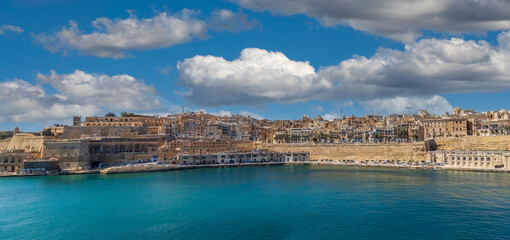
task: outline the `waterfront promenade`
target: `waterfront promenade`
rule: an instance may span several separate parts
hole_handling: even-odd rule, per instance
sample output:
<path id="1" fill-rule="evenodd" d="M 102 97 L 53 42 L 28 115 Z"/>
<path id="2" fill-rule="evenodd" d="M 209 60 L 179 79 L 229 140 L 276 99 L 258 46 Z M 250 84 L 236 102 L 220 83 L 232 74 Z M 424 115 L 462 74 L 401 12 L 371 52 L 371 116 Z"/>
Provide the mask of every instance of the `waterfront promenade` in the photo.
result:
<path id="1" fill-rule="evenodd" d="M 306 165 L 329 166 L 335 167 L 342 166 L 351 166 L 367 168 L 402 168 L 422 170 L 449 170 L 462 171 L 485 172 L 491 172 L 510 173 L 510 170 L 506 169 L 469 168 L 450 167 L 446 166 L 419 163 L 413 163 L 398 161 L 379 162 L 371 161 L 362 162 L 356 161 L 342 161 L 323 160 L 319 161 L 278 162 L 248 163 L 218 164 L 205 164 L 187 165 L 165 164 L 152 163 L 134 164 L 109 167 L 101 169 L 96 169 L 80 171 L 64 171 L 59 174 L 42 174 L 44 173 L 22 174 L 6 173 L 0 174 L 0 177 L 15 177 L 30 176 L 53 175 L 99 174 L 117 174 L 126 173 L 149 172 L 173 171 L 208 168 L 227 168 L 246 167 L 269 166 L 296 165 Z"/>
<path id="2" fill-rule="evenodd" d="M 208 164 L 186 165 L 182 165 L 160 164 L 144 164 L 136 165 L 118 166 L 101 169 L 99 172 L 103 174 L 128 173 L 143 172 L 171 171 L 180 170 L 194 169 L 203 168 L 228 168 L 237 167 L 260 166 L 272 166 L 283 165 L 286 163 L 280 162 L 267 162 L 263 163 L 246 163 L 224 164 Z"/>
<path id="3" fill-rule="evenodd" d="M 308 161 L 286 162 L 275 162 L 253 163 L 218 164 L 208 164 L 186 165 L 154 164 L 148 164 L 132 165 L 111 167 L 99 170 L 100 173 L 105 174 L 127 173 L 144 172 L 171 171 L 204 168 L 223 168 L 242 167 L 265 166 L 297 165 L 309 165 L 332 166 L 352 166 L 372 168 L 379 168 L 383 167 L 388 168 L 403 168 L 429 170 L 457 170 L 466 171 L 489 172 L 506 172 L 510 173 L 510 170 L 504 169 L 469 168 L 457 168 L 438 165 L 424 164 L 411 164 L 407 162 L 376 162 L 336 161 L 327 161 L 324 160 L 320 161 Z M 97 169 L 96 171 L 92 173 L 97 173 Z"/>

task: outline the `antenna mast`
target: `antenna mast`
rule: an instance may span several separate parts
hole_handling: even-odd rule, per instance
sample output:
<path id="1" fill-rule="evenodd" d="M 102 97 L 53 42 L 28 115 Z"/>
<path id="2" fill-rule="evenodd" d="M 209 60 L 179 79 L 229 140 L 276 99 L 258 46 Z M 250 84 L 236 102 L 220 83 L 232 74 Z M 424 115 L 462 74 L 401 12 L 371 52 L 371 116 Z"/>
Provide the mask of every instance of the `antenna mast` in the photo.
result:
<path id="1" fill-rule="evenodd" d="M 407 111 L 408 109 L 408 113 L 410 116 L 410 109 L 411 111 L 412 107 L 406 107 Z"/>

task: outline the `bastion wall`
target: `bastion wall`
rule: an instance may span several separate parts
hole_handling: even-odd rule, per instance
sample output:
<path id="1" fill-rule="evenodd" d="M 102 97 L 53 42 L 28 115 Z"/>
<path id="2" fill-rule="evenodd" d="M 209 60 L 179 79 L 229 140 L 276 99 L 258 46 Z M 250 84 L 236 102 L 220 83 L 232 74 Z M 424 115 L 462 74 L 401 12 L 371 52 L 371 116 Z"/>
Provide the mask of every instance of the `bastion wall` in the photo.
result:
<path id="1" fill-rule="evenodd" d="M 60 167 L 63 169 L 69 169 L 73 170 L 84 169 L 89 169 L 90 167 L 89 144 L 88 140 L 64 140 L 62 141 L 48 140 L 44 142 L 44 147 L 42 153 L 42 158 L 49 159 L 53 158 L 58 159 Z"/>
<path id="2" fill-rule="evenodd" d="M 257 144 L 258 149 L 259 148 L 267 149 L 271 151 L 284 152 L 310 152 L 310 160 L 320 160 L 324 159 L 337 160 L 345 160 L 364 161 L 368 160 L 381 161 L 387 160 L 404 161 L 424 161 L 428 160 L 428 155 L 426 154 L 424 142 L 417 142 L 415 143 L 387 144 L 344 144 L 340 145 L 310 144 Z"/>
<path id="3" fill-rule="evenodd" d="M 5 140 L 0 140 L 0 151 L 3 151 L 7 149 L 11 140 L 12 139 L 7 139 Z"/>
<path id="4" fill-rule="evenodd" d="M 449 138 L 435 139 L 437 146 L 437 150 L 444 151 L 501 151 L 510 151 L 510 134 L 505 136 L 470 136 L 458 138 Z"/>
<path id="5" fill-rule="evenodd" d="M 8 146 L 7 149 L 23 150 L 28 153 L 33 152 L 41 152 L 43 148 L 44 138 L 44 136 L 35 136 L 31 134 L 19 133 L 15 135 L 14 135 L 10 141 Z"/>

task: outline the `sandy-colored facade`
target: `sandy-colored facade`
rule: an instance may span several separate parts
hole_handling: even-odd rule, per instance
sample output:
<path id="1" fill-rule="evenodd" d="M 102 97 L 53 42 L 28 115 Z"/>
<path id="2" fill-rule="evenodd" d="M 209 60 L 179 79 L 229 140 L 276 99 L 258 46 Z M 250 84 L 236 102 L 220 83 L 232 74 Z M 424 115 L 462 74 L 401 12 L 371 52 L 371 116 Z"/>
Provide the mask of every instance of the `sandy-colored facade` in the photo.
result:
<path id="1" fill-rule="evenodd" d="M 438 163 L 447 167 L 467 169 L 510 169 L 510 151 L 437 151 L 431 152 L 429 154 L 430 161 L 434 163 Z"/>
<path id="2" fill-rule="evenodd" d="M 6 152 L 0 152 L 0 173 L 3 172 L 13 173 L 21 171 L 23 167 L 24 162 L 33 159 L 33 155 L 18 151 L 8 151 Z"/>
<path id="3" fill-rule="evenodd" d="M 471 135 L 472 129 L 470 121 L 468 119 L 456 118 L 451 119 L 435 119 L 423 120 L 421 121 L 424 127 L 425 138 L 429 139 L 439 137 L 461 137 Z"/>

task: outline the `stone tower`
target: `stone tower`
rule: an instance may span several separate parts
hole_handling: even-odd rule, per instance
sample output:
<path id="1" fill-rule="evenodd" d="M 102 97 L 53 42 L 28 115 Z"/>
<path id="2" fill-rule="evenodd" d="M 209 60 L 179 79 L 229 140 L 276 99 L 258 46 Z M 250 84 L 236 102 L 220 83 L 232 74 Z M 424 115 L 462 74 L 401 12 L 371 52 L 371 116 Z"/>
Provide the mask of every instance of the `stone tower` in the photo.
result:
<path id="1" fill-rule="evenodd" d="M 81 116 L 73 116 L 73 126 L 81 126 Z"/>

